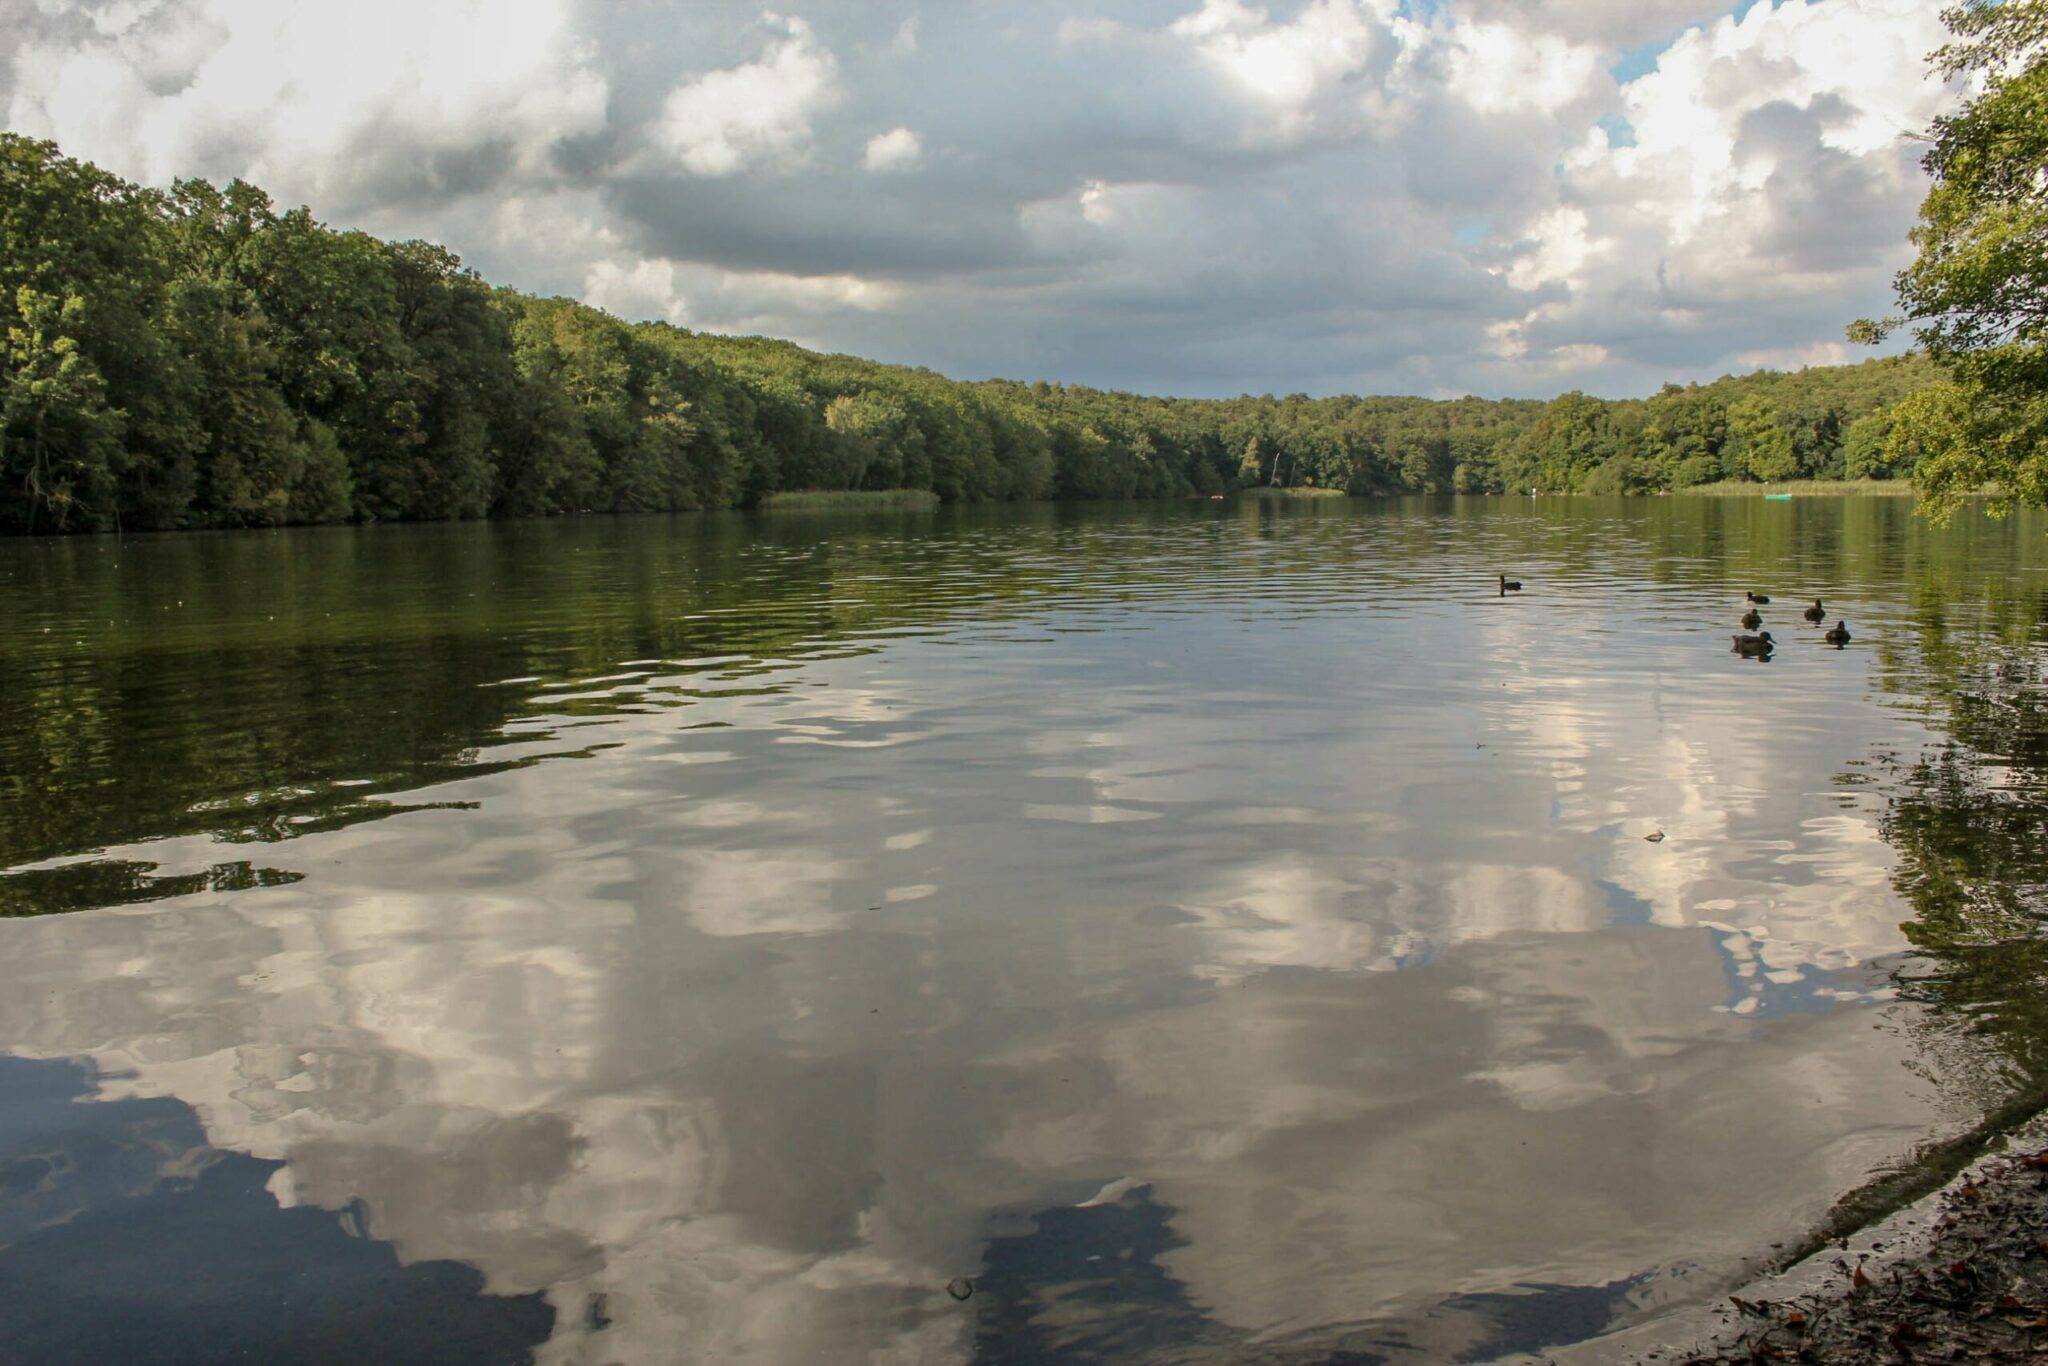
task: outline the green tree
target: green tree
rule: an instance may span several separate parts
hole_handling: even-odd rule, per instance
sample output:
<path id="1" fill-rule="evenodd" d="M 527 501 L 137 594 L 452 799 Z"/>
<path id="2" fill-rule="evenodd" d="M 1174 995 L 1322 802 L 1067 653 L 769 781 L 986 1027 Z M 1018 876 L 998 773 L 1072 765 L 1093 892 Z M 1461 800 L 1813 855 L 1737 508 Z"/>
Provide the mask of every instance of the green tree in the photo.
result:
<path id="1" fill-rule="evenodd" d="M 825 424 L 837 439 L 838 487 L 884 489 L 902 487 L 909 446 L 922 443 L 922 434 L 905 408 L 882 393 L 867 391 L 858 394 L 842 395 L 830 401 L 824 409 Z"/>
<path id="2" fill-rule="evenodd" d="M 1897 472 L 1887 449 L 1894 422 L 1889 409 L 1868 414 L 1850 424 L 1844 433 L 1842 443 L 1843 477 L 1850 479 L 1876 479 L 1893 477 Z"/>
<path id="3" fill-rule="evenodd" d="M 1256 486 L 1265 482 L 1266 457 L 1263 445 L 1258 435 L 1254 434 L 1245 442 L 1237 473 L 1240 485 Z"/>
<path id="4" fill-rule="evenodd" d="M 1721 475 L 1721 453 L 1727 438 L 1727 411 L 1721 400 L 1699 389 L 1669 385 L 1648 404 L 1647 419 L 1641 435 L 1643 455 L 1654 482 L 1663 487 L 1682 488 L 1712 481 Z"/>
<path id="5" fill-rule="evenodd" d="M 223 190 L 205 180 L 176 180 L 165 204 L 168 216 L 167 251 L 180 277 L 247 289 L 254 286 L 264 265 L 259 245 L 277 223 L 271 198 L 261 190 L 237 178 Z"/>
<path id="6" fill-rule="evenodd" d="M 287 503 L 287 520 L 300 523 L 326 523 L 346 520 L 354 504 L 352 478 L 347 458 L 331 428 L 314 419 L 304 419 L 295 441 Z"/>
<path id="7" fill-rule="evenodd" d="M 199 520 L 218 525 L 275 525 L 288 519 L 299 449 L 297 427 L 274 377 L 275 364 L 258 321 L 237 312 L 238 286 L 191 278 L 173 286 L 164 324 L 167 337 L 190 365 L 188 387 L 180 405 L 197 423 L 198 445 L 194 508 Z"/>
<path id="8" fill-rule="evenodd" d="M 1518 438 L 1503 475 L 1512 480 L 1511 487 L 1566 491 L 1576 490 L 1600 463 L 1618 450 L 1610 429 L 1610 404 L 1575 390 L 1549 402 Z"/>
<path id="9" fill-rule="evenodd" d="M 1892 410 L 1893 424 L 1882 449 L 1882 458 L 1890 468 L 1910 470 L 1923 489 L 1945 487 L 1960 492 L 1980 487 L 2002 464 L 1995 454 L 2006 435 L 1997 420 L 1980 409 L 1967 385 L 1944 382 L 1908 397 Z"/>
<path id="10" fill-rule="evenodd" d="M 279 211 L 258 186 L 186 179 L 164 193 L 134 186 L 37 141 L 0 133 L 0 337 L 9 339 L 0 527 L 45 530 L 733 507 L 784 489 L 926 488 L 948 500 L 1161 497 L 1255 485 L 1309 485 L 1363 492 L 1504 488 L 1627 492 L 1736 474 L 1837 476 L 1907 462 L 1946 479 L 2002 476 L 2025 431 L 1952 371 L 1949 390 L 1927 388 L 1941 372 L 1919 355 L 1786 374 L 1760 372 L 1626 402 L 1569 394 L 1553 402 L 1249 395 L 1223 400 L 1171 400 L 1057 384 L 969 383 L 760 338 L 697 334 L 663 323 L 630 324 L 578 303 L 490 289 L 445 248 L 330 229 L 304 207 Z M 1908 414 L 1919 426 L 1872 425 L 1877 412 Z"/>
<path id="11" fill-rule="evenodd" d="M 20 491 L 19 501 L 0 506 L 1 526 L 18 531 L 96 527 L 109 524 L 115 475 L 118 468 L 123 415 L 108 407 L 104 379 L 82 351 L 76 336 L 86 309 L 76 293 L 59 300 L 25 287 L 17 291 L 14 310 L 19 320 L 8 327 L 0 385 L 0 476 Z"/>
<path id="12" fill-rule="evenodd" d="M 1799 473 L 1799 460 L 1792 436 L 1781 423 L 1776 412 L 1760 398 L 1746 398 L 1731 406 L 1728 413 L 1728 444 L 1741 471 L 1752 478 L 1766 482 L 1791 478 Z"/>
<path id="13" fill-rule="evenodd" d="M 1911 237 L 1919 256 L 1896 280 L 1903 318 L 1852 326 L 1851 338 L 1875 342 L 1896 324 L 1910 322 L 1930 355 L 1948 371 L 1955 394 L 1897 410 L 1899 427 L 1927 423 L 1918 430 L 1896 433 L 1893 440 L 1928 454 L 1914 469 L 1925 504 L 1935 516 L 1946 516 L 1984 480 L 1997 480 L 2007 501 L 2048 502 L 2048 255 L 2048 194 L 2043 193 L 2042 166 L 2048 163 L 2048 0 L 1968 0 L 1943 12 L 1954 39 L 1931 58 L 1941 75 L 1981 81 L 1979 90 L 1957 113 L 1935 120 L 1924 164 L 1934 181 Z"/>

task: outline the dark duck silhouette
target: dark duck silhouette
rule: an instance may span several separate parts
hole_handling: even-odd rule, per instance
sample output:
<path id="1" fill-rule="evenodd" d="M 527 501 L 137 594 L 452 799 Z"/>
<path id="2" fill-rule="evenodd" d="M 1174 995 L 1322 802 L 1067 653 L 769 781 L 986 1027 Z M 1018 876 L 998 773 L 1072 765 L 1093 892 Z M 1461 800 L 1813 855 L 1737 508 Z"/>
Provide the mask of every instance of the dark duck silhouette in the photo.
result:
<path id="1" fill-rule="evenodd" d="M 1846 626 L 1845 621 L 1839 620 L 1835 626 L 1824 633 L 1823 638 L 1827 643 L 1838 648 L 1845 646 L 1851 641 L 1851 635 Z"/>
<path id="2" fill-rule="evenodd" d="M 1762 619 L 1760 613 L 1752 606 L 1740 619 L 1740 623 L 1746 631 L 1756 631 L 1762 626 Z"/>
<path id="3" fill-rule="evenodd" d="M 1803 615 L 1806 621 L 1815 624 L 1820 624 L 1825 620 L 1826 612 L 1821 599 L 1816 598 L 1812 606 L 1804 610 Z"/>
<path id="4" fill-rule="evenodd" d="M 1768 658 L 1775 648 L 1773 638 L 1770 632 L 1764 631 L 1756 635 L 1736 635 L 1732 637 L 1733 645 L 1733 652 L 1745 658 Z"/>
<path id="5" fill-rule="evenodd" d="M 1772 601 L 1768 595 L 1762 595 L 1751 591 L 1746 593 L 1746 600 L 1753 605 L 1767 605 Z"/>
<path id="6" fill-rule="evenodd" d="M 1503 575 L 1498 577 L 1500 595 L 1522 591 L 1524 585 L 1519 581 L 1507 580 Z"/>

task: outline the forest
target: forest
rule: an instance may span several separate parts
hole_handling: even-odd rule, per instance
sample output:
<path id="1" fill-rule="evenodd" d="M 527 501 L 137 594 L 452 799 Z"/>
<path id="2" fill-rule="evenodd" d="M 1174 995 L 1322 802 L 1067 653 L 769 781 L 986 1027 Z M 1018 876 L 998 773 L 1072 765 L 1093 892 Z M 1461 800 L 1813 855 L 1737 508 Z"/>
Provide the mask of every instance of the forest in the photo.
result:
<path id="1" fill-rule="evenodd" d="M 783 341 L 696 333 L 663 323 L 628 323 L 577 302 L 492 287 L 444 247 L 330 228 L 303 207 L 280 211 L 259 187 L 181 179 L 167 191 L 134 185 L 41 141 L 0 133 L 0 533 L 46 533 L 750 507 L 781 491 L 927 489 L 948 502 L 1179 497 L 1266 486 L 1396 492 L 1649 492 L 1719 481 L 1899 477 L 1912 473 L 1913 443 L 1895 438 L 1893 411 L 1939 378 L 1919 354 L 1791 373 L 1765 371 L 1616 402 L 1571 392 L 1551 401 L 1266 395 L 1214 400 L 1156 398 L 1049 383 L 957 382 L 925 370 L 815 353 Z"/>

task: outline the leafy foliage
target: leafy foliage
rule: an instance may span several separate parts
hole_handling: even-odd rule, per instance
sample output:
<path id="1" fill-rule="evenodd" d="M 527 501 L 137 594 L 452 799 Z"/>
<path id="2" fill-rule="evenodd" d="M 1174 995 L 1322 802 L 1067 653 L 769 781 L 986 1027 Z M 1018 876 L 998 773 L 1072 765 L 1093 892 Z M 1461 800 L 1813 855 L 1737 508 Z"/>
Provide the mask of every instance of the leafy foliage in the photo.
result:
<path id="1" fill-rule="evenodd" d="M 948 501 L 1175 497 L 1254 486 L 1359 492 L 1640 491 L 1716 481 L 1893 473 L 1890 411 L 1933 377 L 1917 357 L 1671 388 L 1646 401 L 1610 402 L 1574 392 L 1551 402 L 1288 396 L 1176 401 L 1042 383 L 955 383 L 931 372 L 806 351 L 783 341 L 697 334 L 661 323 L 634 325 L 572 302 L 491 289 L 445 248 L 329 229 L 303 208 L 280 212 L 258 187 L 182 180 L 165 193 L 129 185 L 42 142 L 0 134 L 1 531 L 45 531 L 678 510 L 753 505 L 780 491 L 927 490 Z"/>
<path id="2" fill-rule="evenodd" d="M 1943 75 L 1977 83 L 1977 92 L 1956 114 L 1936 120 L 1924 165 L 1935 180 L 1912 236 L 1919 257 L 1896 281 L 1904 319 L 1858 323 L 1851 338 L 1874 341 L 1902 322 L 1912 322 L 1929 355 L 1949 372 L 1949 391 L 1903 411 L 1885 446 L 1892 461 L 1918 456 L 1917 478 L 1934 512 L 1943 516 L 1983 481 L 1997 481 L 2007 501 L 2048 502 L 2048 169 L 2048 0 L 1968 0 L 1943 15 L 1956 39 L 1933 56 Z"/>

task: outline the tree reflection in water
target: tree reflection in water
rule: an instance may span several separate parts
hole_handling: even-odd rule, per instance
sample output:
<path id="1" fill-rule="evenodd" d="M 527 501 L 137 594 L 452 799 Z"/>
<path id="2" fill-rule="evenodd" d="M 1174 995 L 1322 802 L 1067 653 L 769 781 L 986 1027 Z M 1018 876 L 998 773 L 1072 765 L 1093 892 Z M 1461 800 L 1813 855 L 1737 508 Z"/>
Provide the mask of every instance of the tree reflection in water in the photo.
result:
<path id="1" fill-rule="evenodd" d="M 128 1078 L 76 1112 L 143 1123 L 150 1103 L 205 1117 L 206 1183 L 160 1192 L 166 1210 L 218 1202 L 260 1231 L 285 1214 L 316 1252 L 356 1225 L 421 1266 L 474 1267 L 498 1291 L 547 1294 L 557 1360 L 650 1357 L 682 1340 L 702 1359 L 923 1345 L 941 1359 L 1275 1351 L 1435 1360 L 1571 1341 L 1706 1292 L 1910 1144 L 2024 1102 L 2043 1073 L 2035 1020 L 2042 689 L 2027 652 L 2042 635 L 2039 521 L 1924 529 L 1901 506 L 1745 507 L 1548 500 L 1318 511 L 1041 509 L 795 530 L 728 520 L 330 532 L 121 545 L 0 549 L 0 611 L 34 623 L 29 649 L 0 654 L 0 1008 L 8 1049 Z M 1858 641 L 1842 654 L 1795 630 L 1771 671 L 1725 658 L 1731 585 L 1807 583 L 1850 610 Z M 1545 588 L 1514 602 L 1458 596 L 1505 561 Z M 1895 956 L 1912 945 L 1903 1028 L 1873 1031 Z M 161 1278 L 110 1259 L 101 1284 L 139 1302 Z M 1827 792 L 1847 759 L 1876 751 L 1906 762 L 1855 766 L 1863 791 Z M 1152 1183 L 1111 1206 L 1066 1204 L 1123 1177 Z M 237 1284 L 252 1320 L 273 1301 L 256 1267 Z M 490 1301 L 475 1282 L 443 1281 L 446 1302 Z M 1935 1084 L 1899 1085 L 1916 1057 Z"/>
<path id="2" fill-rule="evenodd" d="M 1895 768 L 1883 833 L 1898 855 L 1896 883 L 1916 912 L 1902 928 L 1921 956 L 1898 974 L 1905 996 L 1926 1005 L 1931 1060 L 1949 1087 L 1965 1086 L 1987 1111 L 2048 1105 L 2048 687 L 2038 646 L 2006 647 L 1963 667 L 1947 697 L 1949 742 Z"/>

